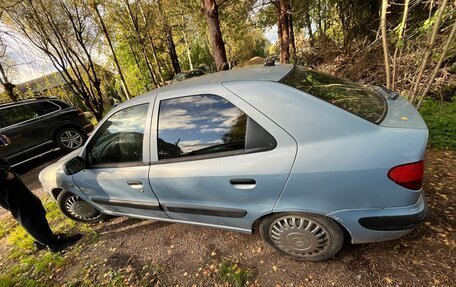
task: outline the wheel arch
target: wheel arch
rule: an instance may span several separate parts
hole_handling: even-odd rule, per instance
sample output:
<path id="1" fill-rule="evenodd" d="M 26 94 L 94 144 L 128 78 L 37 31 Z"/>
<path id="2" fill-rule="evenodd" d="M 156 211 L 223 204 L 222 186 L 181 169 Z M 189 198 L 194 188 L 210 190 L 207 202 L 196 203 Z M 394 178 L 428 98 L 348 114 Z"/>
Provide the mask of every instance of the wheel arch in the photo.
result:
<path id="1" fill-rule="evenodd" d="M 60 193 L 64 191 L 62 188 L 55 188 L 51 190 L 51 195 L 55 201 L 56 199 L 57 201 L 57 197 L 58 197 Z"/>
<path id="2" fill-rule="evenodd" d="M 259 231 L 259 226 L 261 221 L 270 216 L 282 213 L 282 214 L 293 213 L 298 213 L 323 216 L 335 222 L 341 228 L 344 233 L 344 237 L 348 240 L 346 241 L 352 242 L 352 237 L 350 232 L 340 221 L 335 218 L 326 214 L 313 211 L 291 210 L 292 211 L 287 211 L 273 212 L 267 213 L 259 217 L 253 222 L 251 227 L 252 233 L 253 234 L 258 233 Z"/>

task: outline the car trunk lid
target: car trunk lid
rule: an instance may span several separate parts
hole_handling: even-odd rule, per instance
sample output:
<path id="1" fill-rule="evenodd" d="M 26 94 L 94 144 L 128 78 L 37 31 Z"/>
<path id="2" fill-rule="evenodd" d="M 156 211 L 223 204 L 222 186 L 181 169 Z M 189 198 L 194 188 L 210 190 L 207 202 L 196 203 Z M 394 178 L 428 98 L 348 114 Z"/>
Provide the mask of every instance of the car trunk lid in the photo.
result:
<path id="1" fill-rule="evenodd" d="M 401 128 L 424 129 L 428 130 L 426 124 L 423 119 L 419 113 L 411 103 L 405 98 L 401 96 L 397 93 L 389 90 L 383 87 L 376 86 L 371 88 L 380 94 L 385 97 L 387 104 L 387 112 L 384 118 L 379 125 L 384 127 Z"/>

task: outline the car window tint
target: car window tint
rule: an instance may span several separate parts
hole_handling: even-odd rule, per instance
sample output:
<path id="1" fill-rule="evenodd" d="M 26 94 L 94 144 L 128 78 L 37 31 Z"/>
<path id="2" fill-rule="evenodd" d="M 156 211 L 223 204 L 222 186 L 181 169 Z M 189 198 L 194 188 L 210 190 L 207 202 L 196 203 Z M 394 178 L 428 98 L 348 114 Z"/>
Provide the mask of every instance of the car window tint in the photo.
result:
<path id="1" fill-rule="evenodd" d="M 33 113 L 33 117 L 36 117 L 48 114 L 56 111 L 60 109 L 60 107 L 52 102 L 44 101 L 45 102 L 30 103 L 32 104 L 28 105 L 29 107 L 32 111 L 31 112 Z"/>
<path id="2" fill-rule="evenodd" d="M 22 105 L 14 106 L 3 109 L 3 114 L 4 120 L 1 122 L 5 122 L 7 126 L 12 125 L 28 120 L 32 119 L 34 116 L 33 110 L 31 109 L 29 104 L 26 104 Z"/>
<path id="3" fill-rule="evenodd" d="M 225 152 L 239 153 L 240 152 L 270 149 L 274 148 L 276 144 L 274 138 L 241 110 L 228 101 L 221 97 L 213 95 L 198 95 L 161 101 L 160 105 L 157 143 L 159 160 L 173 158 L 214 154 Z"/>
<path id="4" fill-rule="evenodd" d="M 142 161 L 143 153 L 143 142 L 148 104 L 144 104 L 123 109 L 112 115 L 109 119 L 105 121 L 96 134 L 88 147 L 88 156 L 89 164 L 93 165 L 111 163 L 134 162 L 138 162 Z"/>
<path id="5" fill-rule="evenodd" d="M 50 102 L 37 102 L 35 103 L 30 103 L 22 104 L 5 108 L 1 110 L 0 117 L 0 122 L 3 127 L 12 125 L 51 113 L 60 109 L 60 107 Z"/>
<path id="6" fill-rule="evenodd" d="M 354 114 L 373 123 L 377 123 L 381 121 L 386 111 L 386 103 L 384 97 L 367 87 L 316 71 L 310 70 L 300 67 L 296 67 L 291 73 L 281 81 L 285 84 L 291 86 Z"/>

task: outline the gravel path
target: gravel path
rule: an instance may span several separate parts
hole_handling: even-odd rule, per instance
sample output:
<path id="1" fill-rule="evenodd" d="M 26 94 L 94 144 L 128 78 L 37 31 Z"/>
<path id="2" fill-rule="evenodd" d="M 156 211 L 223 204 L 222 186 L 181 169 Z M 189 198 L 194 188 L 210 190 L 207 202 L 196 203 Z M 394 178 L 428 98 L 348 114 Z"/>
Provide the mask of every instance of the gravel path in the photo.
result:
<path id="1" fill-rule="evenodd" d="M 231 260 L 252 271 L 254 275 L 250 286 L 442 286 L 456 286 L 455 266 L 456 228 L 455 224 L 456 188 L 456 152 L 429 150 L 426 156 L 426 174 L 424 186 L 430 209 L 430 213 L 425 222 L 414 231 L 401 239 L 378 243 L 358 245 L 346 244 L 338 256 L 323 262 L 311 263 L 292 260 L 277 253 L 265 245 L 258 234 L 251 235 L 181 224 L 173 224 L 155 221 L 126 218 L 116 218 L 93 226 L 99 235 L 97 243 L 82 242 L 83 250 L 56 280 L 62 284 L 84 277 L 94 284 L 103 285 L 108 270 L 114 270 L 120 274 L 138 274 L 147 266 L 161 269 L 159 286 L 215 286 L 219 280 L 216 274 L 218 264 L 225 260 Z M 38 172 L 50 163 L 42 162 L 35 168 L 23 171 L 22 175 L 25 182 L 38 195 L 43 194 L 37 180 Z M 143 286 L 139 282 L 133 282 L 128 286 Z"/>

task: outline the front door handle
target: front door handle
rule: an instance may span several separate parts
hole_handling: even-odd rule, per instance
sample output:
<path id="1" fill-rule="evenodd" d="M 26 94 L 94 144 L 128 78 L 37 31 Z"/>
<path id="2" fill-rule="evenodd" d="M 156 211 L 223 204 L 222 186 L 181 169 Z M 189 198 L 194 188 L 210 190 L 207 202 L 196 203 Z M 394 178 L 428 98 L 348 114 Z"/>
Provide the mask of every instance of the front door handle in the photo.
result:
<path id="1" fill-rule="evenodd" d="M 256 186 L 256 182 L 254 179 L 244 178 L 239 178 L 235 179 L 230 179 L 230 183 L 234 188 L 241 189 L 252 189 Z"/>
<path id="2" fill-rule="evenodd" d="M 141 181 L 128 181 L 127 183 L 131 188 L 136 189 L 141 189 L 141 190 L 143 189 L 143 185 Z"/>

